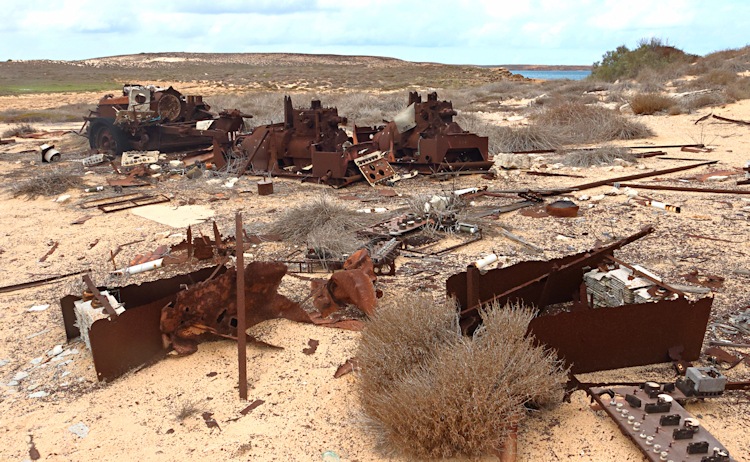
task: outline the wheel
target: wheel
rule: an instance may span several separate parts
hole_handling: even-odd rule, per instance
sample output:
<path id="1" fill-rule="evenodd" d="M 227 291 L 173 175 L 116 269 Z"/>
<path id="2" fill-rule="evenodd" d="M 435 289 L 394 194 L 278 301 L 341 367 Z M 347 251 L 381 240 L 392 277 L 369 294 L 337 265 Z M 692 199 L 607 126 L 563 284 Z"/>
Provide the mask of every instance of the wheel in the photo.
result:
<path id="1" fill-rule="evenodd" d="M 90 140 L 91 147 L 100 151 L 108 151 L 118 155 L 128 149 L 128 144 L 121 132 L 115 127 L 108 125 L 98 125 L 92 129 Z"/>

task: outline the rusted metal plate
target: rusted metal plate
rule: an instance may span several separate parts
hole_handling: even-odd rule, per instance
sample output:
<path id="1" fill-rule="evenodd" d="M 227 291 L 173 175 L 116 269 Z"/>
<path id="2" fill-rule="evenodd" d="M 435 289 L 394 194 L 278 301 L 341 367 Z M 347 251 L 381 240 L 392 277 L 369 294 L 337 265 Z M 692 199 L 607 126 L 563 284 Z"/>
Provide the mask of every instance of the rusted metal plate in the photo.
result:
<path id="1" fill-rule="evenodd" d="M 391 166 L 383 157 L 382 153 L 378 152 L 364 155 L 354 160 L 356 166 L 357 166 L 367 182 L 372 186 L 382 183 L 392 178 L 395 174 L 395 172 Z"/>
<path id="2" fill-rule="evenodd" d="M 640 232 L 602 248 L 553 260 L 524 262 L 505 268 L 491 270 L 482 275 L 475 266 L 468 266 L 467 271 L 451 276 L 446 283 L 448 297 L 455 297 L 460 307 L 461 326 L 465 333 L 472 332 L 481 321 L 477 307 L 496 300 L 500 305 L 521 300 L 526 306 L 536 306 L 540 313 L 530 324 L 529 331 L 539 342 L 557 350 L 559 355 L 571 366 L 574 373 L 588 372 L 670 361 L 668 351 L 674 347 L 683 347 L 682 359 L 689 361 L 698 359 L 713 299 L 708 297 L 693 303 L 684 299 L 644 304 L 592 309 L 582 294 L 583 274 L 587 268 L 595 268 L 611 257 L 614 250 L 652 232 L 653 228 L 645 228 Z M 547 306 L 567 303 L 570 311 L 557 314 L 541 314 Z"/>
<path id="3" fill-rule="evenodd" d="M 89 336 L 94 364 L 99 380 L 105 380 L 110 381 L 124 374 L 133 368 L 143 365 L 165 353 L 158 325 L 162 302 L 153 303 L 126 310 L 114 320 L 102 319 L 96 321 L 91 327 Z M 168 303 L 168 297 L 164 297 L 164 303 Z"/>
<path id="4" fill-rule="evenodd" d="M 668 460 L 690 462 L 731 462 L 735 460 L 721 443 L 712 435 L 665 390 L 661 390 L 658 396 L 650 397 L 645 390 L 626 386 L 604 388 L 598 387 L 590 388 L 587 392 L 615 423 L 623 434 L 632 440 L 649 461 L 656 462 Z M 657 404 L 662 408 L 655 408 L 653 404 Z M 652 412 L 658 410 L 664 412 Z"/>
<path id="5" fill-rule="evenodd" d="M 529 326 L 529 333 L 534 335 L 536 341 L 556 350 L 558 354 L 571 368 L 572 373 L 582 373 L 667 362 L 671 361 L 668 349 L 678 346 L 683 346 L 682 360 L 693 361 L 699 358 L 713 299 L 704 298 L 694 302 L 683 299 L 660 302 L 593 309 L 540 316 L 533 319 Z"/>
<path id="6" fill-rule="evenodd" d="M 162 307 L 174 299 L 183 286 L 207 279 L 216 271 L 223 272 L 224 267 L 205 268 L 198 271 L 161 280 L 109 290 L 127 309 L 113 320 L 103 319 L 93 323 L 89 334 L 94 364 L 98 379 L 110 381 L 133 369 L 161 356 L 166 352 L 159 327 L 159 319 Z M 74 304 L 81 297 L 69 295 L 60 300 L 67 339 L 72 340 L 80 335 L 75 319 Z"/>
<path id="7" fill-rule="evenodd" d="M 109 213 L 113 212 L 137 207 L 147 205 L 151 205 L 160 203 L 169 202 L 169 198 L 163 195 L 149 195 L 144 197 L 127 200 L 98 206 L 99 209 L 105 213 Z"/>

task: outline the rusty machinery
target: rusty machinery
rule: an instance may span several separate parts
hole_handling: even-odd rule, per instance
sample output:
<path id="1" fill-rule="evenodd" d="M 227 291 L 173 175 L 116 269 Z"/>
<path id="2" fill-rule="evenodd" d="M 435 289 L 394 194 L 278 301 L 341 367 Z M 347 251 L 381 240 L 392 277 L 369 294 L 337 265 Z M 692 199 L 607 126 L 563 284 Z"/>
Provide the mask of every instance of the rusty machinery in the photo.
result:
<path id="1" fill-rule="evenodd" d="M 290 96 L 284 96 L 284 122 L 256 127 L 251 134 L 241 137 L 237 143 L 242 157 L 239 173 L 248 169 L 276 174 L 288 172 L 295 174 L 305 172 L 312 165 L 312 175 L 331 183 L 347 184 L 360 178 L 359 171 L 344 158 L 346 146 L 351 145 L 351 140 L 340 126 L 346 124 L 347 118 L 339 116 L 336 107 L 323 107 L 319 100 L 313 100 L 309 108 L 294 108 Z M 226 160 L 219 158 L 214 158 L 217 165 L 222 166 Z"/>
<path id="2" fill-rule="evenodd" d="M 211 113 L 209 105 L 204 102 L 202 96 L 185 96 L 171 87 L 165 89 L 153 86 L 135 85 L 124 85 L 122 96 L 106 95 L 99 102 L 96 109 L 88 116 L 84 118 L 88 125 L 87 134 L 91 148 L 101 151 L 108 151 L 118 155 L 127 150 L 157 150 L 166 151 L 214 146 L 217 151 L 222 146 L 231 144 L 235 136 L 244 126 L 244 118 L 252 117 L 237 110 L 223 111 L 218 115 Z"/>
<path id="3" fill-rule="evenodd" d="M 410 91 L 407 108 L 397 114 L 392 121 L 381 127 L 355 127 L 355 139 L 360 143 L 352 148 L 361 151 L 361 147 L 367 146 L 385 153 L 387 162 L 413 167 L 423 173 L 457 170 L 488 170 L 494 163 L 489 160 L 488 147 L 488 138 L 464 131 L 453 119 L 456 113 L 450 101 L 438 101 L 438 96 L 436 92 L 428 94 L 427 101 L 423 102 L 420 93 Z"/>
<path id="4" fill-rule="evenodd" d="M 438 101 L 436 93 L 430 93 L 426 102 L 422 102 L 420 94 L 414 92 L 409 94 L 409 106 L 396 116 L 394 120 L 381 127 L 354 127 L 354 137 L 350 139 L 340 125 L 347 124 L 347 118 L 339 116 L 337 107 L 322 107 L 320 100 L 313 100 L 309 108 L 294 108 L 290 96 L 284 98 L 284 122 L 255 128 L 251 134 L 243 137 L 237 142 L 241 160 L 240 173 L 248 169 L 278 174 L 289 172 L 297 174 L 305 172 L 312 176 L 332 185 L 345 185 L 360 179 L 364 173 L 363 167 L 372 165 L 383 172 L 368 180 L 372 184 L 393 173 L 388 162 L 407 166 L 425 173 L 448 170 L 488 170 L 492 165 L 488 153 L 488 138 L 464 131 L 452 118 L 456 114 L 450 101 Z M 365 162 L 359 162 L 374 154 L 384 156 Z M 214 158 L 215 163 L 220 166 L 225 164 L 225 158 Z"/>

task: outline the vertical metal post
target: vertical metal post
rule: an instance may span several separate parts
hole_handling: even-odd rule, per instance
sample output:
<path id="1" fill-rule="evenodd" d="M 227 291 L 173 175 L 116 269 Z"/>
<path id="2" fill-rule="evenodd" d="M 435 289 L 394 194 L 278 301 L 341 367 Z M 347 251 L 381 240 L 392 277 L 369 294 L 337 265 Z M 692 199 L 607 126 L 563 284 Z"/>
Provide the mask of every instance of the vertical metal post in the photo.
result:
<path id="1" fill-rule="evenodd" d="M 246 348 L 246 333 L 245 302 L 244 253 L 242 215 L 237 211 L 236 218 L 236 274 L 237 278 L 236 282 L 237 294 L 237 328 L 238 350 L 239 388 L 240 398 L 247 401 L 247 371 Z"/>

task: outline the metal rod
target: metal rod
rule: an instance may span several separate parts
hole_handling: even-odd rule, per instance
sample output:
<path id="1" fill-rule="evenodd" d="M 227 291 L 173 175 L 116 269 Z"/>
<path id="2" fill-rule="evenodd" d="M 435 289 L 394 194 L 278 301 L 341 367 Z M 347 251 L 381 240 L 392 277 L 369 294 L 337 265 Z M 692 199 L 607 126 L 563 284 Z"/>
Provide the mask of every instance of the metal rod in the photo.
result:
<path id="1" fill-rule="evenodd" d="M 246 322 L 245 303 L 244 254 L 242 217 L 241 212 L 237 212 L 236 217 L 236 265 L 237 311 L 237 320 L 238 324 L 237 328 L 238 350 L 239 388 L 240 400 L 247 400 L 247 369 L 246 346 Z"/>
<path id="2" fill-rule="evenodd" d="M 676 186 L 654 185 L 648 185 L 633 183 L 619 183 L 619 187 L 629 187 L 635 189 L 655 190 L 688 192 L 705 193 L 727 194 L 744 195 L 750 195 L 750 190 L 734 190 L 711 188 L 700 188 Z"/>
<path id="3" fill-rule="evenodd" d="M 644 173 L 602 180 L 570 187 L 570 189 L 581 191 L 601 186 L 633 180 L 656 176 L 668 174 L 691 169 L 707 165 L 715 164 L 719 162 L 718 160 L 712 160 L 689 165 L 660 170 Z"/>
<path id="4" fill-rule="evenodd" d="M 103 296 L 98 289 L 91 279 L 88 273 L 83 275 L 83 280 L 91 292 L 94 296 L 102 305 L 109 316 L 110 320 L 117 319 L 118 315 L 110 303 L 107 297 Z"/>

